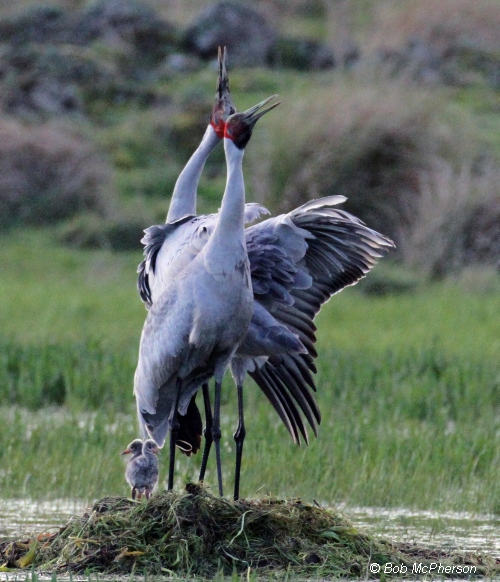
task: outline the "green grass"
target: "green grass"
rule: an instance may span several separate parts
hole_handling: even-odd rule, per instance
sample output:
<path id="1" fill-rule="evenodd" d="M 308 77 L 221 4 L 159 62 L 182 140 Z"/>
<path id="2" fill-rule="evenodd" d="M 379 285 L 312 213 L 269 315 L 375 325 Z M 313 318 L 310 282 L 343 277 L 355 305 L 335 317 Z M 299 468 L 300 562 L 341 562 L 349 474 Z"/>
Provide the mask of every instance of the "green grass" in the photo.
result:
<path id="1" fill-rule="evenodd" d="M 500 395 L 498 314 L 500 310 L 497 275 L 475 272 L 454 281 L 416 288 L 413 293 L 369 297 L 352 288 L 333 298 L 318 317 L 319 354 L 318 399 L 323 418 L 318 437 L 302 448 L 294 446 L 270 405 L 249 380 L 246 391 L 247 430 L 242 477 L 242 496 L 272 495 L 355 505 L 410 506 L 423 508 L 500 512 L 497 484 L 500 480 L 500 440 L 498 425 Z M 0 433 L 0 486 L 5 496 L 42 498 L 71 497 L 89 499 L 127 493 L 120 452 L 137 434 L 132 387 L 140 331 L 146 313 L 135 292 L 135 269 L 141 253 L 114 254 L 102 251 L 73 251 L 55 246 L 47 233 L 24 232 L 3 239 L 0 254 L 2 264 L 0 322 L 0 421 L 5 428 Z M 236 425 L 236 397 L 231 379 L 226 379 L 223 404 L 223 466 L 227 495 L 231 493 L 234 452 L 232 433 Z M 177 459 L 177 489 L 197 477 L 200 457 Z M 206 482 L 215 488 L 215 465 L 211 458 Z M 382 266 L 370 276 L 390 278 L 391 273 Z M 161 454 L 162 479 L 166 471 L 168 453 Z"/>
<path id="2" fill-rule="evenodd" d="M 499 380 L 492 366 L 456 358 L 449 359 L 434 350 L 355 358 L 351 352 L 330 349 L 322 354 L 318 396 L 323 418 L 318 439 L 312 439 L 309 447 L 295 447 L 265 399 L 250 382 L 246 392 L 247 428 L 242 479 L 244 497 L 267 494 L 315 499 L 331 504 L 397 506 L 478 511 L 498 511 L 497 483 L 500 478 L 497 425 Z M 132 396 L 128 390 L 124 393 L 131 400 L 127 413 L 122 412 L 122 400 L 115 405 L 104 392 L 99 410 L 83 410 L 78 405 L 64 409 L 46 408 L 31 412 L 18 408 L 1 408 L 0 417 L 8 428 L 0 437 L 3 465 L 9 469 L 0 478 L 3 494 L 35 497 L 82 497 L 90 499 L 106 494 L 125 494 L 127 490 L 123 477 L 123 466 L 118 454 L 136 434 L 136 421 L 132 409 Z M 226 382 L 223 409 L 223 466 L 227 495 L 231 491 L 234 451 L 231 434 L 236 425 L 236 405 L 232 383 Z M 196 480 L 200 459 L 179 455 L 176 486 L 180 488 L 188 481 Z M 215 468 L 211 460 L 207 480 L 215 489 Z M 166 452 L 161 455 L 162 473 L 165 477 L 168 456 Z"/>
<path id="3" fill-rule="evenodd" d="M 65 405 L 72 409 L 95 409 L 104 405 L 112 405 L 114 410 L 122 412 L 130 408 L 130 393 L 123 389 L 130 385 L 135 363 L 133 357 L 116 351 L 107 350 L 91 342 L 84 344 L 51 343 L 41 346 L 34 345 L 24 346 L 11 340 L 3 340 L 0 336 L 0 401 L 34 410 L 47 405 Z"/>
<path id="4" fill-rule="evenodd" d="M 360 354 L 368 352 L 376 354 L 410 348 L 417 350 L 428 349 L 459 357 L 495 361 L 500 353 L 500 336 L 497 316 L 500 311 L 500 277 L 494 275 L 481 286 L 481 272 L 477 272 L 476 287 L 471 290 L 469 281 L 466 275 L 459 281 L 448 280 L 442 283 L 421 287 L 416 292 L 385 297 L 362 297 L 354 290 L 346 290 L 332 300 L 320 314 L 317 321 L 319 342 L 325 346 L 333 345 L 337 348 Z M 379 265 L 369 277 L 376 277 L 384 265 Z"/>
<path id="5" fill-rule="evenodd" d="M 54 245 L 49 231 L 15 231 L 0 239 L 0 263 L 3 269 L 0 284 L 0 327 L 3 336 L 11 337 L 23 344 L 33 343 L 42 344 L 69 341 L 80 344 L 92 341 L 104 346 L 126 350 L 135 357 L 146 312 L 136 292 L 136 267 L 143 257 L 139 249 L 137 253 L 114 253 L 107 251 L 76 251 Z M 495 272 L 467 271 L 456 281 L 450 280 L 437 284 L 419 287 L 416 292 L 379 297 L 360 295 L 355 287 L 344 291 L 333 298 L 322 310 L 318 318 L 318 334 L 320 350 L 330 345 L 353 352 L 384 352 L 392 349 L 430 347 L 442 349 L 445 353 L 495 359 L 500 351 L 500 338 L 497 315 L 500 309 L 500 281 Z M 383 262 L 366 278 L 366 284 L 376 278 L 393 279 L 392 270 Z"/>
<path id="6" fill-rule="evenodd" d="M 4 336 L 15 338 L 23 344 L 65 342 L 83 343 L 89 339 L 121 349 L 136 350 L 139 342 L 140 331 L 146 312 L 136 292 L 136 268 L 142 257 L 141 252 L 116 254 L 108 251 L 77 252 L 70 249 L 55 246 L 48 231 L 13 231 L 3 238 L 0 259 L 2 266 L 2 276 L 0 280 L 0 327 Z"/>

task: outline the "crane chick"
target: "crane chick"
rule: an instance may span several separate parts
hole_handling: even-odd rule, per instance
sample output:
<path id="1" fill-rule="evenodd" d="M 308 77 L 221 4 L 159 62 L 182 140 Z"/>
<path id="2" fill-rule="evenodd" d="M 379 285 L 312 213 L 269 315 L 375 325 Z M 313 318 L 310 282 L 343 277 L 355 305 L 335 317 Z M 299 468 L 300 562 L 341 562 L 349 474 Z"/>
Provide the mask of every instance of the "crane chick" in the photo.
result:
<path id="1" fill-rule="evenodd" d="M 127 481 L 131 487 L 131 493 L 132 499 L 141 499 L 143 493 L 148 500 L 158 482 L 158 462 L 157 455 L 159 449 L 155 441 L 151 439 L 144 441 L 135 438 L 121 454 L 133 454 L 126 467 L 125 476 Z"/>

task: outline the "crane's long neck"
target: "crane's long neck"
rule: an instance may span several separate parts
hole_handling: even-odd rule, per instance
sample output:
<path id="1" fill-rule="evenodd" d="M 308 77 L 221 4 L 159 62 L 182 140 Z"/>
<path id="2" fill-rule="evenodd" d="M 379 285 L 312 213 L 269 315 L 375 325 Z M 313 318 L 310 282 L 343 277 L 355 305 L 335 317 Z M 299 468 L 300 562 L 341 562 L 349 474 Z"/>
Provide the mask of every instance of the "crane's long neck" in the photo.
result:
<path id="1" fill-rule="evenodd" d="M 196 206 L 197 190 L 200 178 L 207 159 L 212 150 L 217 146 L 220 141 L 211 125 L 209 125 L 200 144 L 189 160 L 177 179 L 174 189 L 166 221 L 172 222 L 181 218 L 187 214 L 196 215 Z"/>
<path id="2" fill-rule="evenodd" d="M 207 265 L 212 272 L 227 272 L 246 258 L 246 251 L 244 225 L 245 191 L 242 164 L 244 150 L 237 148 L 231 139 L 224 138 L 224 145 L 227 167 L 227 177 L 226 186 L 216 226 L 205 248 L 205 260 Z"/>

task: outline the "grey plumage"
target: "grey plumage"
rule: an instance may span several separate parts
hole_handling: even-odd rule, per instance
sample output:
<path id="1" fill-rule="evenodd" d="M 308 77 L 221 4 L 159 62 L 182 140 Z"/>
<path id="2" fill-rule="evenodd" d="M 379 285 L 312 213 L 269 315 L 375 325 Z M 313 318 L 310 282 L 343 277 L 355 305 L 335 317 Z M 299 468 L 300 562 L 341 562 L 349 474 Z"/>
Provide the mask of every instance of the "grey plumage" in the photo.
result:
<path id="1" fill-rule="evenodd" d="M 143 240 L 145 257 L 139 266 L 138 291 L 148 310 L 157 301 L 170 281 L 196 257 L 208 240 L 217 222 L 218 214 L 195 217 L 197 188 L 202 169 L 208 156 L 221 139 L 226 119 L 235 109 L 230 96 L 227 72 L 227 53 L 225 48 L 223 54 L 219 50 L 219 73 L 215 101 L 209 125 L 201 142 L 177 180 L 172 197 L 166 224 L 147 228 Z M 291 351 L 298 353 L 308 350 L 294 334 L 254 302 L 254 314 L 251 328 L 246 342 L 247 346 L 256 344 L 258 353 L 272 354 L 276 352 Z M 186 415 L 180 418 L 180 431 L 189 435 L 179 446 L 184 453 L 196 452 L 200 446 L 199 413 L 193 398 Z M 243 378 L 245 365 L 270 367 L 269 374 L 273 375 L 275 370 L 265 357 L 250 362 L 243 360 L 234 361 L 232 367 L 233 376 L 241 367 Z M 269 214 L 268 210 L 258 204 L 246 203 L 245 208 L 245 223 L 252 223 L 263 214 Z M 312 361 L 304 357 L 301 368 L 305 375 L 302 379 L 302 385 L 309 388 L 310 371 L 315 371 Z M 263 377 L 256 375 L 257 381 L 281 416 L 282 412 L 274 394 L 264 383 Z M 204 399 L 207 404 L 208 387 L 204 385 Z M 254 275 L 252 283 L 257 284 L 259 280 Z M 294 435 L 291 431 L 294 442 L 301 442 Z M 285 358 L 279 367 L 288 365 Z M 310 340 L 306 347 L 313 351 Z M 207 370 L 205 381 L 210 377 Z M 259 247 L 259 252 L 266 250 Z M 259 337 L 252 337 L 256 332 Z"/>
<path id="2" fill-rule="evenodd" d="M 144 230 L 145 236 L 140 240 L 144 246 L 144 259 L 139 265 L 137 270 L 138 274 L 137 289 L 148 311 L 157 297 L 163 292 L 163 288 L 171 278 L 176 276 L 187 264 L 193 260 L 205 245 L 217 224 L 218 214 L 202 215 L 203 216 L 186 215 L 174 221 L 159 225 L 154 225 Z M 259 204 L 255 203 L 246 203 L 244 210 L 244 224 L 255 222 L 262 214 L 269 214 L 269 211 Z"/>
<path id="3" fill-rule="evenodd" d="M 149 499 L 158 482 L 158 460 L 156 456 L 158 452 L 158 447 L 155 441 L 149 439 L 143 442 L 141 439 L 135 439 L 122 454 L 133 454 L 126 467 L 125 476 L 127 481 L 131 487 L 131 493 L 132 499 L 136 499 L 136 495 L 140 500 L 143 494 Z"/>
<path id="4" fill-rule="evenodd" d="M 265 393 L 287 427 L 294 441 L 299 443 L 301 434 L 307 443 L 307 431 L 300 412 L 304 415 L 316 435 L 320 414 L 311 391 L 316 389 L 311 374 L 315 372 L 313 360 L 317 355 L 314 345 L 316 341 L 314 319 L 323 304 L 339 291 L 358 282 L 394 244 L 390 239 L 370 229 L 361 220 L 335 207 L 346 199 L 340 196 L 331 196 L 307 203 L 287 214 L 266 220 L 246 230 L 246 236 L 255 300 L 267 309 L 272 316 L 298 338 L 307 350 L 307 354 L 270 352 L 271 357 L 262 366 L 247 356 L 252 351 L 244 340 L 235 356 L 246 359 L 239 367 L 245 369 Z M 252 330 L 254 323 L 253 319 L 246 337 L 262 335 L 262 330 Z"/>
<path id="5" fill-rule="evenodd" d="M 209 239 L 200 249 L 197 244 L 205 231 L 194 229 L 194 237 L 189 238 L 197 253 L 186 243 L 166 249 L 176 267 L 170 270 L 170 276 L 151 306 L 142 333 L 134 384 L 139 420 L 144 429 L 161 447 L 170 431 L 170 462 L 168 488 L 172 489 L 176 438 L 182 426 L 180 418 L 184 417 L 192 404 L 192 399 L 202 383 L 214 375 L 216 382 L 216 402 L 214 418 L 214 437 L 218 462 L 219 489 L 222 495 L 222 481 L 219 450 L 220 430 L 217 426 L 220 403 L 220 390 L 225 371 L 235 351 L 245 335 L 253 312 L 253 300 L 248 259 L 244 238 L 244 184 L 242 170 L 242 161 L 244 149 L 256 121 L 274 106 L 262 111 L 269 98 L 248 111 L 231 116 L 226 123 L 226 133 L 231 124 L 231 136 L 224 140 L 228 174 L 222 206 Z M 179 227 L 171 229 L 170 237 L 175 237 L 179 231 Z M 185 250 L 185 268 L 178 269 Z M 197 224 L 195 219 L 184 224 Z M 167 273 L 170 264 L 164 261 Z M 154 290 L 149 289 L 149 295 L 154 296 Z"/>
<path id="6" fill-rule="evenodd" d="M 307 203 L 287 214 L 265 220 L 246 229 L 245 238 L 253 292 L 252 317 L 245 336 L 229 356 L 231 371 L 240 388 L 247 373 L 252 377 L 269 400 L 288 430 L 294 442 L 308 441 L 307 423 L 316 435 L 321 416 L 314 395 L 316 389 L 313 376 L 316 371 L 313 359 L 317 357 L 314 319 L 323 304 L 345 287 L 357 283 L 393 245 L 392 241 L 367 227 L 360 220 L 337 207 L 346 198 L 339 196 L 331 196 Z M 211 123 L 199 147 L 180 176 L 183 188 L 176 184 L 167 224 L 146 228 L 144 239 L 144 259 L 139 267 L 138 290 L 150 312 L 168 311 L 174 307 L 165 301 L 164 294 L 170 293 L 172 281 L 181 280 L 209 244 L 220 215 L 196 216 L 196 191 L 201 169 L 221 134 L 216 132 L 227 114 L 229 95 L 226 72 L 220 61 L 218 93 Z M 199 448 L 201 434 L 192 428 L 200 425 L 199 414 L 194 398 L 199 387 L 215 373 L 215 361 L 227 355 L 206 357 L 203 364 L 185 373 L 182 380 L 182 396 L 179 401 L 180 429 L 190 436 L 183 438 L 181 449 L 189 454 Z M 137 402 L 140 422 L 162 442 L 169 427 L 168 411 L 172 410 L 172 389 L 166 391 L 162 388 Z M 245 209 L 245 222 L 249 222 L 268 212 L 261 205 L 247 205 Z M 224 317 L 224 313 L 215 308 L 204 311 L 209 318 Z M 159 377 L 154 382 L 169 384 L 167 371 L 156 371 Z M 170 331 L 164 329 L 163 342 Z M 180 354 L 172 353 L 173 358 L 181 358 Z M 223 68 L 225 82 L 220 82 Z"/>
<path id="7" fill-rule="evenodd" d="M 316 370 L 312 359 L 317 358 L 314 318 L 324 303 L 347 286 L 353 285 L 366 275 L 376 262 L 394 246 L 391 240 L 369 228 L 359 219 L 336 207 L 346 199 L 341 196 L 331 196 L 307 203 L 289 213 L 268 219 L 246 229 L 245 234 L 254 298 L 253 316 L 245 338 L 238 348 L 231 363 L 233 375 L 242 379 L 247 371 L 268 398 L 287 428 L 294 442 L 300 443 L 302 437 L 308 442 L 307 429 L 302 416 L 303 414 L 315 434 L 321 417 L 313 393 L 315 387 L 312 375 Z M 171 273 L 188 265 L 209 239 L 216 223 L 216 215 L 194 217 L 179 224 L 178 232 L 184 229 L 182 235 L 183 245 L 177 247 L 175 254 L 176 265 L 169 263 Z M 160 249 L 175 245 L 168 238 L 171 231 L 168 225 L 160 225 L 165 238 L 155 237 L 158 227 L 149 227 L 143 240 L 147 246 L 145 252 L 151 255 L 142 262 L 144 292 L 142 297 L 154 297 L 145 274 L 153 274 Z M 161 284 L 155 281 L 157 294 L 161 294 Z M 190 229 L 189 237 L 185 235 L 187 224 Z"/>

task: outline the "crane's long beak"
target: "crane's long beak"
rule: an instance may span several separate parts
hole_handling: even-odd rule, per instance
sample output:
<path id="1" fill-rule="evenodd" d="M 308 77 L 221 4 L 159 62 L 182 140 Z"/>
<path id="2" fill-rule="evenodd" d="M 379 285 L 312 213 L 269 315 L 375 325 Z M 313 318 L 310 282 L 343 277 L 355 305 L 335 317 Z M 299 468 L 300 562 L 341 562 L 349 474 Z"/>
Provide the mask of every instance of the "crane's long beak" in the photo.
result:
<path id="1" fill-rule="evenodd" d="M 218 53 L 218 79 L 216 89 L 215 99 L 212 111 L 210 122 L 216 133 L 219 138 L 223 139 L 225 121 L 230 115 L 235 113 L 236 109 L 232 101 L 230 93 L 229 82 L 227 68 L 227 51 L 225 46 L 223 50 L 219 46 Z"/>
<path id="2" fill-rule="evenodd" d="M 226 120 L 224 132 L 224 137 L 232 140 L 235 146 L 241 150 L 245 148 L 252 134 L 253 129 L 257 121 L 264 115 L 276 107 L 280 102 L 274 103 L 268 107 L 264 108 L 269 102 L 278 95 L 273 95 L 243 112 L 232 115 Z"/>
<path id="3" fill-rule="evenodd" d="M 216 99 L 220 101 L 228 97 L 230 92 L 229 85 L 229 81 L 227 69 L 227 51 L 225 46 L 223 50 L 219 45 L 218 50 L 218 61 L 219 73 L 218 75 Z"/>
<path id="4" fill-rule="evenodd" d="M 279 105 L 281 102 L 279 101 L 262 110 L 265 105 L 278 96 L 279 95 L 275 94 L 262 101 L 258 104 L 248 109 L 242 113 L 244 121 L 252 128 L 258 120 L 264 115 Z"/>

